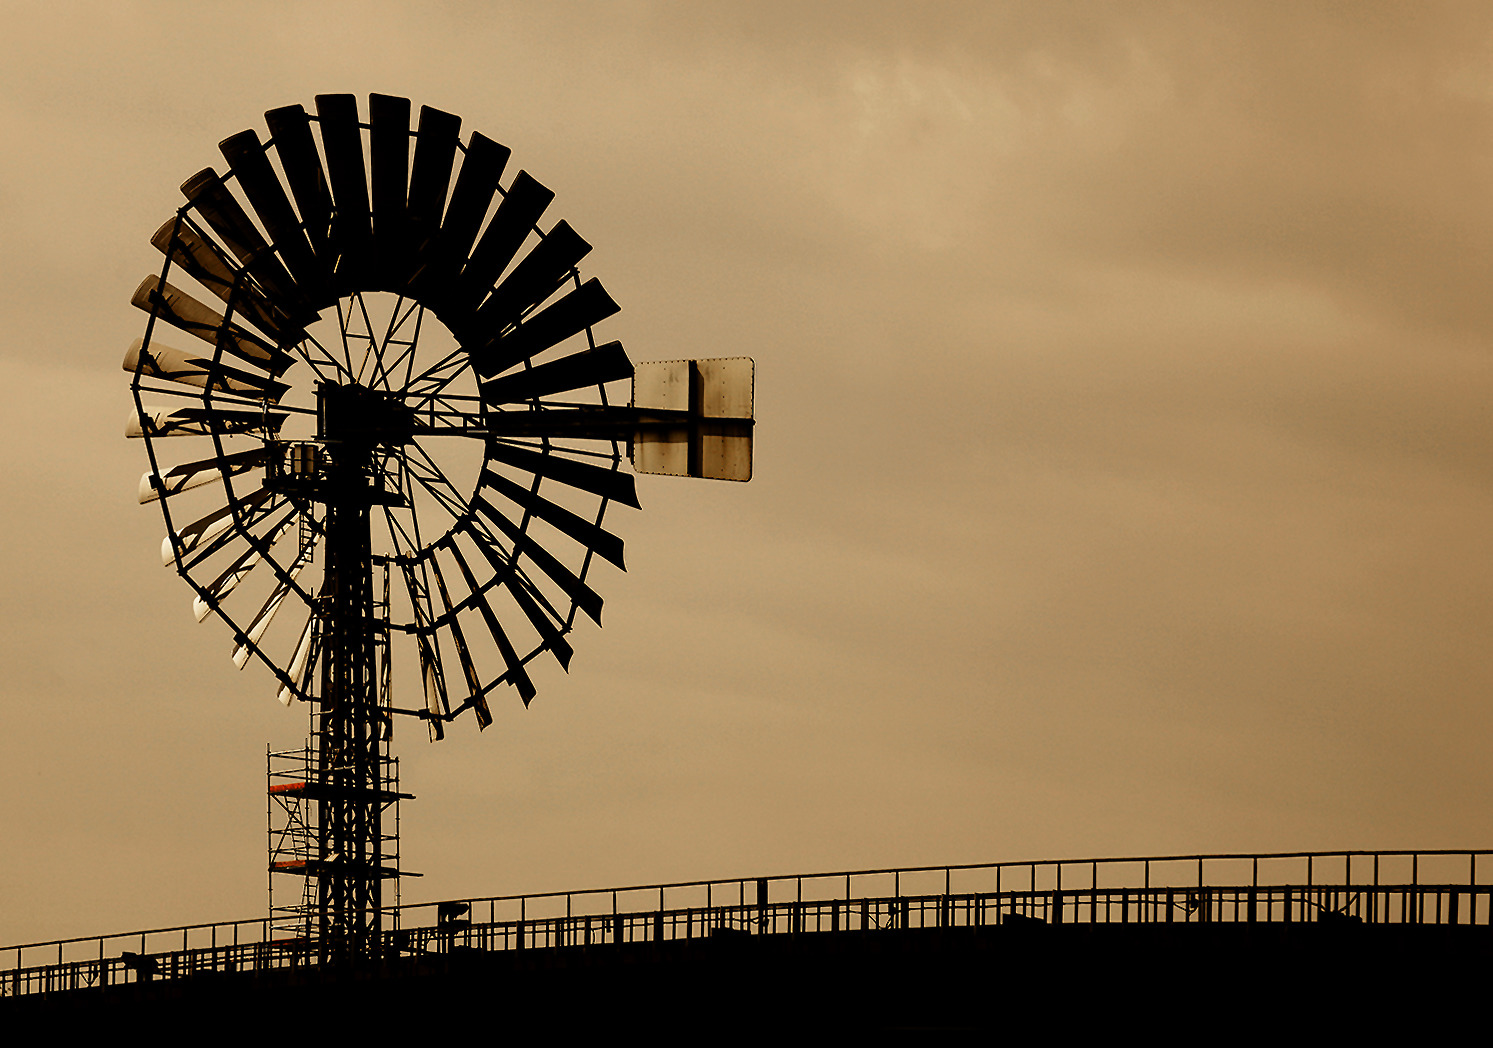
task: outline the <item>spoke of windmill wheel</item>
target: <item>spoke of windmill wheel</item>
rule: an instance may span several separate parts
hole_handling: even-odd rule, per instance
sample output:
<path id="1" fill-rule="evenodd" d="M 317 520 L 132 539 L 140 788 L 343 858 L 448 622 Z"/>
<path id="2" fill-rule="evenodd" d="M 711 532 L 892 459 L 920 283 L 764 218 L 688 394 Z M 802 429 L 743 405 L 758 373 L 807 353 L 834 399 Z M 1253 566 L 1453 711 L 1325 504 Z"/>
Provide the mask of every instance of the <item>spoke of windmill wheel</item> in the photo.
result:
<path id="1" fill-rule="evenodd" d="M 526 583 L 511 560 L 504 560 L 495 542 L 482 534 L 474 523 L 467 530 L 474 544 L 493 568 L 495 574 L 487 586 L 502 585 L 519 606 L 542 639 L 546 648 L 554 653 L 557 660 L 567 672 L 574 651 L 563 635 L 565 619 L 546 604 L 544 608 L 526 587 Z M 477 586 L 474 574 L 453 537 L 448 538 L 448 545 L 470 590 L 480 597 L 485 590 Z"/>
<path id="2" fill-rule="evenodd" d="M 407 300 L 401 296 L 396 302 L 384 337 L 377 348 L 375 369 L 368 382 L 370 386 L 382 385 L 385 390 L 393 391 L 392 374 L 403 363 L 408 361 L 411 369 L 418 344 L 424 308 L 414 299 Z M 392 361 L 385 361 L 385 355 L 390 346 L 400 346 L 398 352 Z M 413 331 L 403 331 L 413 317 Z M 409 338 L 396 338 L 403 332 L 408 334 Z M 408 384 L 408 373 L 405 382 L 406 388 Z"/>
<path id="3" fill-rule="evenodd" d="M 472 366 L 470 356 L 465 349 L 458 348 L 447 355 L 419 375 L 410 377 L 404 386 L 407 391 L 416 392 L 428 399 L 446 389 Z M 430 388 L 416 390 L 416 387 L 430 383 Z"/>
<path id="4" fill-rule="evenodd" d="M 161 497 L 192 489 L 220 479 L 225 475 L 238 475 L 262 465 L 268 456 L 268 448 L 254 448 L 217 458 L 203 459 L 178 465 L 161 474 L 147 471 L 141 478 L 138 491 L 140 504 L 156 501 Z"/>
<path id="5" fill-rule="evenodd" d="M 233 561 L 212 583 L 202 589 L 194 601 L 193 610 L 196 620 L 200 623 L 212 609 L 228 596 L 261 560 L 267 552 L 277 544 L 296 521 L 299 512 L 292 510 L 280 521 L 270 528 L 262 538 L 247 536 L 251 542 L 250 548 Z"/>
<path id="6" fill-rule="evenodd" d="M 122 366 L 125 371 L 194 387 L 225 392 L 245 394 L 258 393 L 270 403 L 276 403 L 290 387 L 260 374 L 256 374 L 213 361 L 210 357 L 194 356 L 153 339 L 149 350 L 144 349 L 144 339 L 135 339 L 127 351 Z"/>
<path id="7" fill-rule="evenodd" d="M 415 462 L 412 457 L 406 456 L 406 468 L 411 478 L 421 485 L 454 519 L 464 515 L 467 507 L 464 498 L 424 450 L 416 445 L 410 445 L 424 462 Z M 426 476 L 421 475 L 421 471 L 427 469 L 434 475 Z"/>
<path id="8" fill-rule="evenodd" d="M 215 393 L 210 394 L 208 399 L 215 409 L 219 408 L 244 409 L 243 413 L 252 413 L 257 422 L 249 428 L 255 430 L 263 428 L 262 421 L 266 407 L 266 401 L 262 399 L 242 399 L 229 394 Z M 137 379 L 140 392 L 144 394 L 184 398 L 195 404 L 203 404 L 204 398 L 199 390 L 177 386 L 156 386 Z M 276 403 L 273 414 L 281 416 L 289 414 L 316 415 L 316 409 Z M 279 422 L 272 422 L 269 429 L 275 429 Z M 172 410 L 162 406 L 159 411 L 166 412 Z M 127 435 L 139 436 L 138 431 Z M 202 429 L 199 433 L 208 432 Z"/>
<path id="9" fill-rule="evenodd" d="M 270 412 L 260 409 L 228 409 L 188 407 L 174 409 L 149 407 L 139 411 L 132 411 L 126 422 L 126 438 L 152 437 L 245 434 L 277 431 L 288 416 L 285 408 Z"/>
<path id="10" fill-rule="evenodd" d="M 231 304 L 236 315 L 242 316 L 282 345 L 290 345 L 304 337 L 304 330 L 269 300 L 245 271 L 236 269 L 219 248 L 196 230 L 184 215 L 164 223 L 152 238 L 152 244 L 178 266 L 227 304 Z"/>
<path id="11" fill-rule="evenodd" d="M 277 377 L 285 372 L 294 361 L 290 355 L 237 325 L 225 321 L 224 316 L 156 276 L 148 276 L 138 286 L 131 300 L 134 306 L 187 333 L 215 346 L 252 365 L 267 370 Z"/>
<path id="12" fill-rule="evenodd" d="M 634 477 L 614 467 L 610 468 L 561 457 L 551 449 L 541 453 L 502 440 L 494 439 L 487 442 L 486 449 L 490 458 L 514 467 L 634 508 L 639 508 Z"/>
<path id="13" fill-rule="evenodd" d="M 498 510 L 479 491 L 472 496 L 472 507 L 493 523 L 512 545 L 514 554 L 526 556 L 542 573 L 548 577 L 583 611 L 599 626 L 603 599 L 580 578 Z"/>
<path id="14" fill-rule="evenodd" d="M 233 655 L 235 666 L 240 669 L 246 664 L 252 649 L 256 648 L 293 586 L 295 580 L 308 561 L 304 558 L 298 557 L 287 572 L 288 577 L 280 580 L 260 611 L 252 621 L 248 629 L 240 638 Z"/>
<path id="15" fill-rule="evenodd" d="M 473 352 L 477 372 L 485 377 L 499 374 L 617 313 L 621 309 L 610 297 L 598 280 L 592 278 L 553 304 L 523 321 L 519 326 Z M 628 363 L 626 377 L 631 377 L 632 369 Z M 621 354 L 620 342 L 612 344 Z"/>
<path id="16" fill-rule="evenodd" d="M 298 104 L 267 111 L 265 117 L 283 170 L 301 217 L 306 235 L 324 275 L 331 275 L 336 258 L 329 241 L 332 210 L 332 202 L 326 178 L 310 127 L 310 120 L 303 107 Z"/>
<path id="17" fill-rule="evenodd" d="M 256 132 L 250 128 L 220 142 L 220 150 L 264 227 L 269 233 L 275 248 L 303 294 L 317 307 L 324 307 L 332 296 L 328 275 L 317 260 Z"/>
<path id="18" fill-rule="evenodd" d="M 314 370 L 321 381 L 337 381 L 339 376 L 346 381 L 351 381 L 352 377 L 347 371 L 345 365 L 336 358 L 335 354 L 313 335 L 307 333 L 298 348 L 298 356 Z M 323 363 L 330 364 L 335 373 L 330 379 L 326 373 L 307 347 L 308 345 L 323 357 Z"/>
<path id="19" fill-rule="evenodd" d="M 467 684 L 469 696 L 466 702 L 472 703 L 480 731 L 492 722 L 492 717 L 482 693 L 482 684 L 467 647 L 456 609 L 453 605 L 434 550 L 428 562 L 444 607 L 442 618 L 449 625 L 453 643 L 463 675 Z"/>

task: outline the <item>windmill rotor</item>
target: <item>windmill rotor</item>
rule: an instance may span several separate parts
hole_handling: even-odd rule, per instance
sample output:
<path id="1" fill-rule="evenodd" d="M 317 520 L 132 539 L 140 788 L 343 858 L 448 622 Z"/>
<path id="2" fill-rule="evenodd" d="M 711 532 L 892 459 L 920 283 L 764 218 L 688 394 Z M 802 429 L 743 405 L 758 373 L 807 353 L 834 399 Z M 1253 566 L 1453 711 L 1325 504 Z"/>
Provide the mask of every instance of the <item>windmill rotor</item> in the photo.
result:
<path id="1" fill-rule="evenodd" d="M 507 178 L 511 150 L 477 132 L 462 141 L 458 116 L 422 106 L 414 123 L 408 99 L 373 94 L 364 119 L 354 95 L 318 95 L 313 113 L 296 104 L 266 112 L 268 139 L 246 129 L 219 144 L 227 167 L 203 169 L 181 185 L 186 202 L 150 239 L 164 261 L 131 297 L 148 320 L 123 360 L 135 399 L 125 435 L 143 440 L 148 460 L 138 498 L 159 507 L 167 529 L 161 559 L 190 584 L 194 617 L 228 624 L 234 664 L 267 667 L 282 703 L 310 703 L 321 796 L 320 932 L 365 953 L 378 928 L 378 884 L 389 875 L 376 842 L 388 740 L 395 715 L 423 719 L 433 740 L 468 709 L 480 730 L 493 722 L 491 700 L 511 689 L 526 706 L 535 697 L 535 660 L 551 657 L 568 670 L 578 618 L 601 622 L 598 561 L 626 570 L 612 507 L 638 508 L 633 474 L 622 469 L 745 480 L 750 477 L 751 362 L 685 361 L 635 367 L 618 341 L 598 341 L 595 328 L 620 310 L 601 283 L 578 270 L 591 247 L 567 222 L 546 217 L 554 194 L 524 170 Z"/>

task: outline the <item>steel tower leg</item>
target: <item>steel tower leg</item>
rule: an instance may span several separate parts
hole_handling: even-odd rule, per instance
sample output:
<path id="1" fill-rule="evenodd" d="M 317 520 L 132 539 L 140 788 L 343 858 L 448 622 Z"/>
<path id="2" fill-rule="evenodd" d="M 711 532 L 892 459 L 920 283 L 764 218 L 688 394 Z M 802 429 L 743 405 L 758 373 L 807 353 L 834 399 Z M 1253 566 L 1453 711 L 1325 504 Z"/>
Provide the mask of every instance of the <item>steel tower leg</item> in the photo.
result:
<path id="1" fill-rule="evenodd" d="M 375 673 L 372 570 L 366 476 L 360 454 L 343 447 L 347 461 L 328 463 L 329 495 L 325 519 L 324 642 L 319 701 L 312 720 L 320 814 L 318 829 L 318 946 L 323 963 L 373 956 L 378 950 L 381 912 L 382 838 L 380 822 L 385 741 Z"/>

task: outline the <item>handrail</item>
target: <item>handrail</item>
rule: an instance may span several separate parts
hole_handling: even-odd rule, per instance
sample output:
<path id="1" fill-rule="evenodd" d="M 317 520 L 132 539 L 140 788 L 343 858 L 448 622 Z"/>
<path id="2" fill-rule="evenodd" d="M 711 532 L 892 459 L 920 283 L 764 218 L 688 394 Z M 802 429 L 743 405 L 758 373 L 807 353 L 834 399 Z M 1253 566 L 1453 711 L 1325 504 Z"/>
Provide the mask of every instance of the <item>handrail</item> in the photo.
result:
<path id="1" fill-rule="evenodd" d="M 414 904 L 390 908 L 389 940 L 427 951 L 476 936 L 482 950 L 564 945 L 571 930 L 589 943 L 634 941 L 681 922 L 688 938 L 696 927 L 730 927 L 722 921 L 743 921 L 761 934 L 778 930 L 779 920 L 831 919 L 834 931 L 863 926 L 874 912 L 927 913 L 928 906 L 957 904 L 981 915 L 1010 912 L 1009 905 L 1038 905 L 1045 921 L 1073 910 L 1072 920 L 1100 923 L 1098 908 L 1151 906 L 1156 913 L 1171 912 L 1174 896 L 1233 904 L 1232 921 L 1243 906 L 1256 915 L 1263 899 L 1265 917 L 1333 895 L 1369 892 L 1369 923 L 1384 923 L 1392 894 L 1421 910 L 1432 899 L 1434 923 L 1487 923 L 1493 904 L 1493 863 L 1478 862 L 1493 850 L 1433 850 L 1228 853 L 901 867 L 633 885 L 611 888 L 517 894 Z M 268 917 L 189 925 L 0 947 L 0 995 L 132 981 L 142 975 L 124 956 L 167 959 L 171 975 L 315 964 L 315 950 L 307 940 L 275 940 Z M 1239 875 L 1218 883 L 1219 864 L 1249 861 L 1247 884 Z M 451 925 L 437 914 L 464 903 L 471 918 Z M 649 893 L 648 905 L 620 907 L 621 897 Z M 813 882 L 836 882 L 832 894 L 816 891 Z M 943 883 L 907 884 L 941 872 Z M 891 876 L 892 884 L 868 884 L 867 879 Z M 1166 866 L 1186 863 L 1182 876 Z M 1408 876 L 1394 877 L 1396 861 Z M 1441 920 L 1445 898 L 1450 920 Z M 1466 874 L 1447 877 L 1456 866 Z"/>

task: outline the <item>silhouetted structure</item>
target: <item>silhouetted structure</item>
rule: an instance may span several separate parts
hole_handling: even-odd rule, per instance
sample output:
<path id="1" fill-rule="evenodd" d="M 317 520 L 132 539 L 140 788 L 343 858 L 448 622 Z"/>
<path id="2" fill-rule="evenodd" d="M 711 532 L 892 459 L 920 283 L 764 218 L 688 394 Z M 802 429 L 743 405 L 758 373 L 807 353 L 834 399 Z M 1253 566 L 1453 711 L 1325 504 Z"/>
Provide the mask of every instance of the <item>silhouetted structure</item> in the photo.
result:
<path id="1" fill-rule="evenodd" d="M 384 820 L 399 795 L 389 744 L 394 714 L 423 719 L 434 741 L 466 709 L 486 728 L 490 693 L 509 685 L 526 704 L 536 695 L 527 664 L 546 651 L 568 666 L 577 611 L 600 622 L 602 600 L 588 578 L 595 557 L 623 567 L 622 541 L 602 526 L 609 505 L 639 506 L 624 456 L 641 471 L 741 480 L 751 477 L 752 361 L 672 361 L 634 367 L 618 342 L 597 345 L 592 327 L 619 310 L 597 279 L 582 281 L 577 266 L 591 248 L 566 222 L 537 226 L 554 194 L 523 171 L 502 185 L 510 149 L 477 133 L 461 144 L 459 117 L 423 106 L 413 130 L 409 99 L 373 94 L 363 122 L 353 95 L 318 95 L 314 117 L 298 105 L 268 111 L 269 141 L 248 129 L 221 142 L 228 175 L 207 168 L 183 183 L 187 204 L 151 238 L 166 263 L 141 283 L 132 301 L 150 317 L 125 359 L 136 404 L 127 435 L 144 438 L 150 463 L 139 498 L 160 503 L 168 530 L 161 554 L 193 587 L 198 620 L 215 613 L 233 628 L 237 666 L 256 658 L 276 675 L 281 701 L 306 700 L 313 710 L 303 778 L 278 782 L 292 852 L 271 857 L 271 870 L 310 878 L 297 904 L 278 908 L 294 937 L 315 942 L 320 961 L 376 956 L 384 949 L 385 881 L 399 882 L 397 833 Z M 419 703 L 406 709 L 393 701 L 393 667 L 400 646 L 418 667 Z M 305 613 L 299 631 L 272 648 L 269 627 L 287 604 Z M 168 328 L 211 346 L 191 353 L 165 345 L 158 336 Z M 164 465 L 170 444 L 198 445 L 182 465 Z M 212 307 L 176 286 L 189 279 L 222 304 Z M 631 380 L 631 402 L 619 405 L 607 385 Z M 302 401 L 288 371 L 300 363 Z"/>

